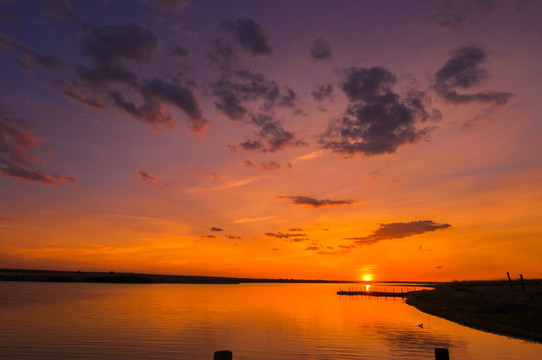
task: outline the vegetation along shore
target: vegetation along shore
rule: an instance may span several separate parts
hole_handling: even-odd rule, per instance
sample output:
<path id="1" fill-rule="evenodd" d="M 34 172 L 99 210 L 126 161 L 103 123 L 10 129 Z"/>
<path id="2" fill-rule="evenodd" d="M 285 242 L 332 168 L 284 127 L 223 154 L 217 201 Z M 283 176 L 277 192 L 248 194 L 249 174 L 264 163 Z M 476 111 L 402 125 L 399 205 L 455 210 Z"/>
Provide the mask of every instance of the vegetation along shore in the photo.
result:
<path id="1" fill-rule="evenodd" d="M 466 281 L 437 284 L 434 290 L 424 290 L 410 293 L 406 302 L 424 312 L 444 318 L 466 326 L 490 332 L 537 342 L 542 342 L 542 280 L 526 280 L 521 282 L 497 281 Z"/>

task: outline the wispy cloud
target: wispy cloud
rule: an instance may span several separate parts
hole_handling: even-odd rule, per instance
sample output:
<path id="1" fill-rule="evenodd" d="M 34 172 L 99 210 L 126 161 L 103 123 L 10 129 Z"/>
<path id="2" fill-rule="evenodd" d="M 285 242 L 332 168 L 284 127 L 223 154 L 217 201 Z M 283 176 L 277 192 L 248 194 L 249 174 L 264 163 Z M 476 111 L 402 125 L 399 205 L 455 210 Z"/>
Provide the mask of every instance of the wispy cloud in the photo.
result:
<path id="1" fill-rule="evenodd" d="M 274 215 L 272 216 L 257 217 L 251 218 L 245 218 L 236 220 L 231 223 L 236 224 L 244 223 L 262 221 L 272 219 L 277 217 L 279 216 Z"/>
<path id="2" fill-rule="evenodd" d="M 146 171 L 141 171 L 137 172 L 137 177 L 143 181 L 148 181 L 154 184 L 155 187 L 161 189 L 167 187 L 168 184 L 161 184 L 159 179 L 158 179 L 151 175 L 150 174 L 149 172 L 145 170 Z"/>
<path id="3" fill-rule="evenodd" d="M 193 187 L 188 189 L 188 193 L 196 193 L 212 191 L 223 190 L 237 187 L 244 186 L 259 180 L 263 178 L 261 175 L 256 177 L 252 177 L 231 181 L 217 186 L 209 187 Z"/>
<path id="4" fill-rule="evenodd" d="M 22 180 L 40 182 L 46 184 L 57 184 L 60 182 L 75 182 L 78 180 L 74 177 L 55 174 L 50 175 L 41 170 L 33 168 L 37 161 L 37 157 L 29 155 L 29 152 L 39 147 L 39 139 L 32 134 L 32 130 L 36 127 L 34 123 L 15 117 L 12 108 L 0 102 L 0 176 Z"/>

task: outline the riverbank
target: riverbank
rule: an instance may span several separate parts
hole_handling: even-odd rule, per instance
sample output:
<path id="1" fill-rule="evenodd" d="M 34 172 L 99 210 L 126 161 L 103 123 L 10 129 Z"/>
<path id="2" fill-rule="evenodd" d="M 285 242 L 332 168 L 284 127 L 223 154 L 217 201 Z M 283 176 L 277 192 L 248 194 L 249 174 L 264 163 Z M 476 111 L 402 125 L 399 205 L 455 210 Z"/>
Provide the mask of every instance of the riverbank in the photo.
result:
<path id="1" fill-rule="evenodd" d="M 424 312 L 444 318 L 466 326 L 494 333 L 542 343 L 542 280 L 525 280 L 525 290 L 519 282 L 514 282 L 511 288 L 508 281 L 467 281 L 437 284 L 434 290 L 424 290 L 411 293 L 407 299 L 407 303 Z"/>

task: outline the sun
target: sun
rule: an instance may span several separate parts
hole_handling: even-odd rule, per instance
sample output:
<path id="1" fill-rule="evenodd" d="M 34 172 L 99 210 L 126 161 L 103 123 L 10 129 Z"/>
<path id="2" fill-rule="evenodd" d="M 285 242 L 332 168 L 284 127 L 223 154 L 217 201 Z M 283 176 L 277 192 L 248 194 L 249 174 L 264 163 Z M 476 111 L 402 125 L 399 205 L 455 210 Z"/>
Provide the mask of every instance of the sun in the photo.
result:
<path id="1" fill-rule="evenodd" d="M 372 277 L 373 276 L 366 274 L 368 275 L 363 275 L 363 280 L 369 282 L 367 281 L 371 281 Z"/>

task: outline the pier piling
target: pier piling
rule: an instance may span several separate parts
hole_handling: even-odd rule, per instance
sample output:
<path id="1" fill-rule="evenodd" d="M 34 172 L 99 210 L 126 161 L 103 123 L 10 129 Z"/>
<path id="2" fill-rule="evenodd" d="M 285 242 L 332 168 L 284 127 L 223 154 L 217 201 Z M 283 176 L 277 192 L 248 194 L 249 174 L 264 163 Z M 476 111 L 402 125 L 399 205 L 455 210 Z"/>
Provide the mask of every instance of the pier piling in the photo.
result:
<path id="1" fill-rule="evenodd" d="M 449 352 L 447 348 L 435 348 L 435 360 L 450 360 L 449 356 Z"/>
<path id="2" fill-rule="evenodd" d="M 214 354 L 214 360 L 232 360 L 232 352 L 228 350 L 223 350 L 221 351 L 216 351 Z"/>

